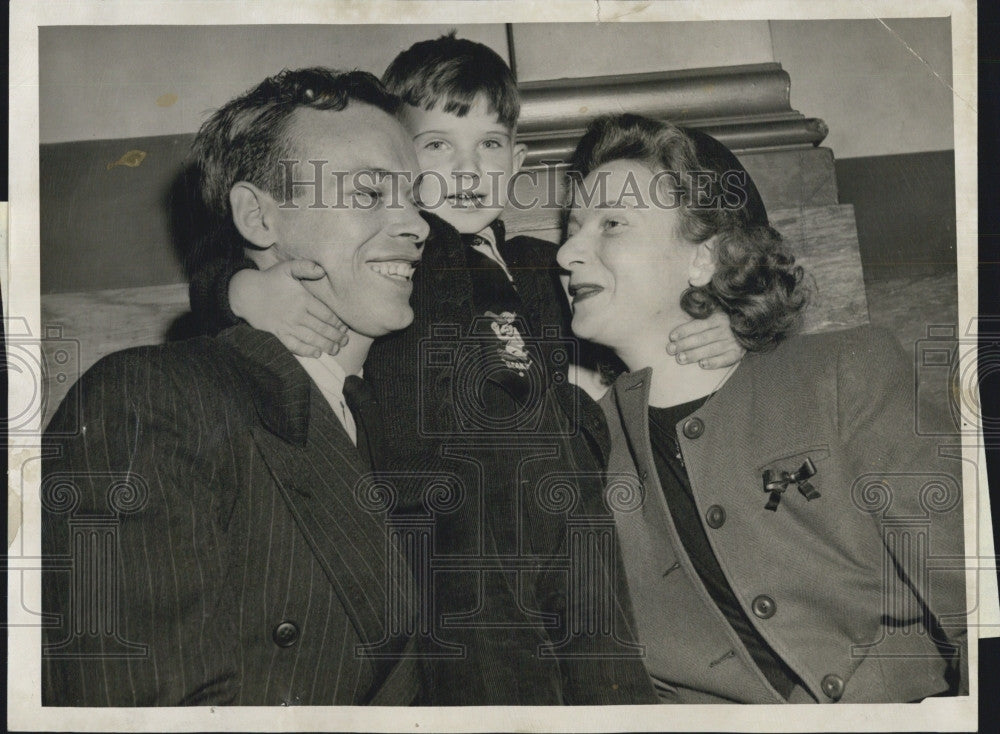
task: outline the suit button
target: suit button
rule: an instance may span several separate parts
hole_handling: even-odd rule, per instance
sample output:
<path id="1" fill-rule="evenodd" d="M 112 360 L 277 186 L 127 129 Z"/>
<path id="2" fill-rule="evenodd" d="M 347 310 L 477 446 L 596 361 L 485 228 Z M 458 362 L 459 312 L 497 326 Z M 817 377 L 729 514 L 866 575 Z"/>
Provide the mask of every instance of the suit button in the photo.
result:
<path id="1" fill-rule="evenodd" d="M 295 644 L 299 636 L 299 629 L 295 623 L 290 621 L 284 621 L 276 625 L 272 633 L 272 638 L 276 645 L 283 647 L 289 647 Z"/>
<path id="2" fill-rule="evenodd" d="M 720 528 L 725 523 L 726 515 L 724 508 L 719 505 L 711 505 L 706 512 L 706 520 L 709 527 L 716 529 Z"/>
<path id="3" fill-rule="evenodd" d="M 765 619 L 771 618 L 776 613 L 776 603 L 770 596 L 764 595 L 759 595 L 753 601 L 751 607 L 753 612 L 758 618 Z"/>
<path id="4" fill-rule="evenodd" d="M 838 700 L 842 697 L 844 690 L 844 680 L 839 676 L 835 674 L 828 674 L 821 680 L 821 688 L 824 694 L 834 701 Z"/>
<path id="5" fill-rule="evenodd" d="M 685 421 L 682 427 L 682 431 L 685 437 L 692 439 L 697 439 L 704 433 L 704 423 L 700 418 L 694 417 Z"/>

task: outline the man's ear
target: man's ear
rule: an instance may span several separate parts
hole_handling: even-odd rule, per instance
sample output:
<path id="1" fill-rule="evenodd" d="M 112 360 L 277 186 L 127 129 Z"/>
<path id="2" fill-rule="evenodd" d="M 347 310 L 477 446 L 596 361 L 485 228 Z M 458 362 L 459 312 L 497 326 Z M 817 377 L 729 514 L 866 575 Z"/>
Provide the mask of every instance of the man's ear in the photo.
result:
<path id="1" fill-rule="evenodd" d="M 526 145 L 522 143 L 517 143 L 513 149 L 513 156 L 514 168 L 512 173 L 517 173 L 521 168 L 525 159 L 527 151 Z"/>
<path id="2" fill-rule="evenodd" d="M 277 243 L 277 207 L 273 198 L 253 184 L 241 181 L 233 185 L 229 195 L 234 224 L 241 235 L 248 243 L 261 249 L 266 249 Z"/>
<path id="3" fill-rule="evenodd" d="M 716 258 L 715 254 L 716 238 L 712 237 L 696 246 L 694 255 L 689 268 L 689 283 L 695 287 L 707 285 L 711 281 L 716 269 Z"/>

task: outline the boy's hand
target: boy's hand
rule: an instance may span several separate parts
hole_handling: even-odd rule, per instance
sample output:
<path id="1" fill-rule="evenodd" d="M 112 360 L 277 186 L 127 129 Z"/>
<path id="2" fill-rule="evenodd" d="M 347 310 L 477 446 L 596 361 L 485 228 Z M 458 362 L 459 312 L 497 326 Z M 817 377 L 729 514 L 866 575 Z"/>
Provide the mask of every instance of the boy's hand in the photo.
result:
<path id="1" fill-rule="evenodd" d="M 732 333 L 728 316 L 719 311 L 704 319 L 694 319 L 678 327 L 670 333 L 666 351 L 672 355 L 676 355 L 677 361 L 682 364 L 697 362 L 703 369 L 715 369 L 728 367 L 738 362 L 746 352 L 736 341 Z"/>
<path id="2" fill-rule="evenodd" d="M 331 290 L 323 269 L 312 261 L 294 260 L 279 263 L 264 271 L 248 269 L 237 272 L 230 281 L 229 288 L 230 307 L 234 314 L 244 319 L 253 327 L 274 334 L 294 354 L 305 357 L 319 357 L 322 353 L 337 354 L 348 338 L 347 327 L 323 301 L 307 289 L 306 282 L 321 296 Z"/>

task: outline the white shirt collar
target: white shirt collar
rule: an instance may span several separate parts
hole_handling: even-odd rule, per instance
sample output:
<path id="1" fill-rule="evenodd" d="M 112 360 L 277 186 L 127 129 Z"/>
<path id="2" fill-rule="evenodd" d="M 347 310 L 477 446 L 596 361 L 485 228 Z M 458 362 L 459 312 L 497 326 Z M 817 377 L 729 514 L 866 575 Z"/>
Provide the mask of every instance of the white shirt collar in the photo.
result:
<path id="1" fill-rule="evenodd" d="M 489 225 L 488 225 L 475 234 L 477 236 L 487 241 L 491 248 L 496 248 L 496 236 L 493 228 Z"/>
<path id="2" fill-rule="evenodd" d="M 486 241 L 479 244 L 472 245 L 472 248 L 496 262 L 503 270 L 508 279 L 513 281 L 511 274 L 505 262 L 498 249 L 496 241 L 496 236 L 492 228 L 489 225 L 476 233 L 476 236 Z"/>
<path id="3" fill-rule="evenodd" d="M 341 365 L 331 355 L 323 354 L 319 358 L 305 357 L 294 355 L 320 391 L 345 429 L 352 442 L 357 444 L 357 428 L 352 414 L 343 397 L 343 389 L 347 374 Z"/>

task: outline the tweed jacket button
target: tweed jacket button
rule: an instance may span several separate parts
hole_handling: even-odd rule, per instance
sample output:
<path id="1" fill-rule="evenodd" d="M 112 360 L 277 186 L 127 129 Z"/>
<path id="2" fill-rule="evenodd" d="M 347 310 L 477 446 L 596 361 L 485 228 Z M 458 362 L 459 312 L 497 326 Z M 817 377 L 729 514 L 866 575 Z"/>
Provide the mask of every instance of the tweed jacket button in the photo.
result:
<path id="1" fill-rule="evenodd" d="M 721 505 L 713 505 L 708 508 L 705 517 L 706 517 L 706 521 L 710 528 L 717 529 L 723 526 L 727 517 L 724 509 Z"/>
<path id="2" fill-rule="evenodd" d="M 299 635 L 299 628 L 294 622 L 288 621 L 284 621 L 276 625 L 272 633 L 272 638 L 276 645 L 283 647 L 289 647 L 293 645 L 297 642 Z"/>
<path id="3" fill-rule="evenodd" d="M 844 690 L 844 679 L 835 674 L 828 674 L 821 680 L 821 688 L 825 695 L 835 702 L 842 697 Z"/>
<path id="4" fill-rule="evenodd" d="M 692 439 L 697 439 L 704 433 L 704 423 L 700 418 L 694 417 L 685 421 L 682 427 L 682 431 L 685 437 Z"/>
<path id="5" fill-rule="evenodd" d="M 776 603 L 770 596 L 764 595 L 760 595 L 755 598 L 752 603 L 751 608 L 756 617 L 762 619 L 770 619 L 776 612 Z"/>

